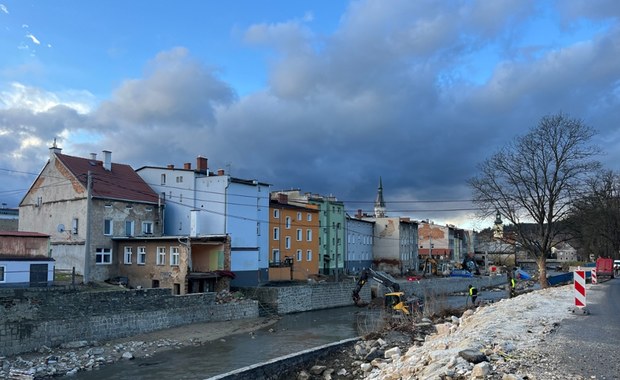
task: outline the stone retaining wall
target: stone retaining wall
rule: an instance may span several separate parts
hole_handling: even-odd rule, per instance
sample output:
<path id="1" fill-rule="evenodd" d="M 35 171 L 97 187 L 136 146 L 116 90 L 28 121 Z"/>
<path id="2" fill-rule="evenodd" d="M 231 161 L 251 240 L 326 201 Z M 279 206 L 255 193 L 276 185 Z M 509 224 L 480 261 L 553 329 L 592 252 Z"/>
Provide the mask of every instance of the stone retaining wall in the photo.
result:
<path id="1" fill-rule="evenodd" d="M 353 305 L 352 293 L 355 287 L 355 283 L 351 282 L 342 282 L 338 283 L 325 283 L 304 285 L 280 286 L 270 286 L 255 288 L 243 288 L 241 289 L 248 297 L 259 300 L 263 305 L 279 314 L 285 314 Z M 360 294 L 362 300 L 368 302 L 371 300 L 371 288 L 368 284 L 361 289 Z"/>
<path id="2" fill-rule="evenodd" d="M 43 345 L 51 347 L 74 341 L 104 341 L 194 323 L 211 322 L 258 317 L 258 301 L 247 300 L 223 304 L 215 304 L 215 293 L 192 294 L 183 296 L 172 296 L 170 289 L 152 289 L 99 292 L 82 292 L 66 290 L 9 289 L 0 291 L 0 356 L 12 355 L 32 351 Z"/>

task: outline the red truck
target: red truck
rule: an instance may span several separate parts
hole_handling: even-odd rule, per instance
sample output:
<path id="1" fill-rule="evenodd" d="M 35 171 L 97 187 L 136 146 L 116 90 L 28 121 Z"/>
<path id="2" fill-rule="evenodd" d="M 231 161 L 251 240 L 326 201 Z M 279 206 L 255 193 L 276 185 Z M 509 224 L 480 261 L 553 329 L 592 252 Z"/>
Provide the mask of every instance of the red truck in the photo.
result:
<path id="1" fill-rule="evenodd" d="M 597 278 L 601 279 L 601 278 L 605 277 L 610 278 L 614 278 L 614 263 L 613 259 L 609 258 L 598 258 L 596 261 L 596 268 Z"/>

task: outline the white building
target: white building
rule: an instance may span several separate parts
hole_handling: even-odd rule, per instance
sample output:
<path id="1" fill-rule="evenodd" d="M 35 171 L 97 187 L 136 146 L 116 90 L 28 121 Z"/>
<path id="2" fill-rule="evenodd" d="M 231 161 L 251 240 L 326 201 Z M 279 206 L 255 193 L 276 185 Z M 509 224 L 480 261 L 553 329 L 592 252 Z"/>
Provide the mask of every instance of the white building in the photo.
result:
<path id="1" fill-rule="evenodd" d="M 191 169 L 191 163 L 185 163 L 182 168 L 175 168 L 173 164 L 166 167 L 145 166 L 135 171 L 165 200 L 164 223 L 164 235 L 202 236 L 227 234 L 231 239 L 231 270 L 235 275 L 235 279 L 231 282 L 231 286 L 252 286 L 268 280 L 267 272 L 269 263 L 268 251 L 269 219 L 269 185 L 255 180 L 245 180 L 232 177 L 221 170 L 215 173 L 209 171 L 207 158 L 198 156 L 195 169 Z"/>

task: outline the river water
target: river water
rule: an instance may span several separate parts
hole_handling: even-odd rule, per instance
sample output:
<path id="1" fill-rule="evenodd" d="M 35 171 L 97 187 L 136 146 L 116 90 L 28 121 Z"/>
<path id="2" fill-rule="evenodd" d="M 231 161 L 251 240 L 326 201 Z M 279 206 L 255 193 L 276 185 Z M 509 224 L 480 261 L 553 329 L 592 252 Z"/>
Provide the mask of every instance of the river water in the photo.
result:
<path id="1" fill-rule="evenodd" d="M 129 361 L 123 361 L 88 372 L 79 372 L 75 375 L 64 379 L 84 380 L 123 379 L 163 379 L 178 380 L 203 379 L 243 367 L 341 340 L 358 336 L 358 316 L 360 309 L 353 306 L 285 315 L 275 324 L 257 331 L 253 334 L 238 334 L 203 345 L 183 348 L 159 353 L 148 358 L 140 358 Z"/>
<path id="2" fill-rule="evenodd" d="M 345 339 L 367 334 L 376 328 L 375 322 L 367 320 L 367 310 L 352 306 L 283 315 L 281 319 L 273 325 L 256 331 L 252 334 L 239 334 L 199 346 L 186 347 L 156 354 L 148 358 L 139 358 L 129 361 L 122 361 L 88 372 L 79 372 L 73 376 L 61 379 L 84 380 L 135 379 L 143 380 L 158 379 L 183 380 L 199 380 L 224 373 L 250 365 L 267 361 L 279 357 Z M 464 306 L 468 299 L 463 295 L 458 296 L 447 296 L 442 300 L 446 305 L 456 308 Z M 505 297 L 506 292 L 493 292 L 481 291 L 479 299 L 493 302 Z"/>

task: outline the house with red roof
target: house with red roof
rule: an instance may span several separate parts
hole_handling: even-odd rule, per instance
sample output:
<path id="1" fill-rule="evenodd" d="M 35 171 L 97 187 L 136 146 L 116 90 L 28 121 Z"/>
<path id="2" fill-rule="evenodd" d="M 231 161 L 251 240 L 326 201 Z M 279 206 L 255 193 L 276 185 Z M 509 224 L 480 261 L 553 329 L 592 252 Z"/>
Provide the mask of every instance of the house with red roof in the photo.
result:
<path id="1" fill-rule="evenodd" d="M 84 281 L 104 281 L 118 275 L 119 252 L 115 252 L 113 237 L 123 236 L 128 238 L 139 237 L 161 236 L 162 226 L 162 204 L 157 193 L 128 165 L 112 162 L 112 152 L 103 150 L 103 160 L 98 160 L 94 153 L 88 158 L 65 155 L 55 144 L 50 150 L 49 159 L 19 204 L 19 230 L 39 232 L 50 236 L 50 251 L 58 269 L 74 270 L 84 276 Z"/>

